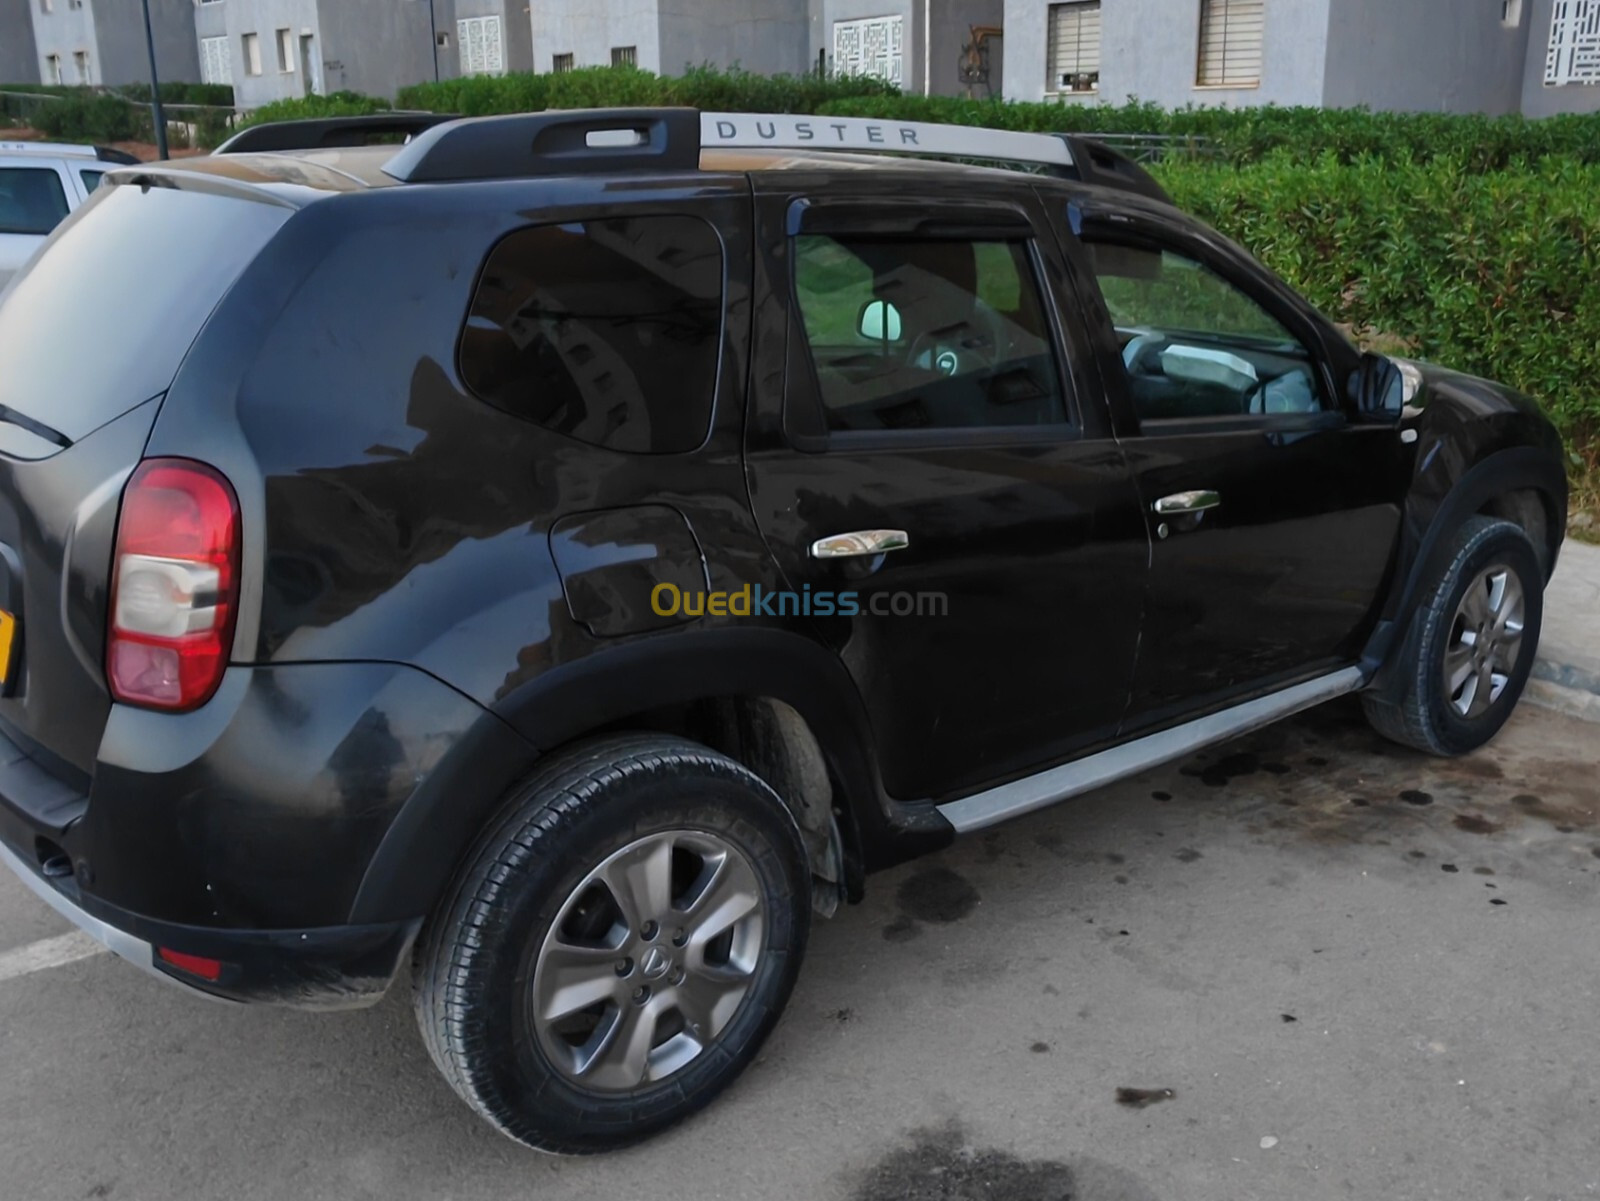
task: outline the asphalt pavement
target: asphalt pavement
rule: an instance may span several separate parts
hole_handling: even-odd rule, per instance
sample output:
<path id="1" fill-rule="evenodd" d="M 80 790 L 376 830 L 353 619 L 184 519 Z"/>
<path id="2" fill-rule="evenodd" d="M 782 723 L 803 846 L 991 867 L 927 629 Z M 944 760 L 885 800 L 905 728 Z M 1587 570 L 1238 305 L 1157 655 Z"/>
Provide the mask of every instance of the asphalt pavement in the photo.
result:
<path id="1" fill-rule="evenodd" d="M 705 1114 L 642 1148 L 593 1160 L 554 1159 L 520 1149 L 481 1124 L 432 1071 L 401 989 L 374 1010 L 328 1015 L 230 1007 L 192 999 L 87 946 L 8 874 L 0 881 L 0 1200 L 250 1198 L 600 1199 L 674 1197 L 840 1201 L 1237 1201 L 1247 1198 L 1583 1198 L 1600 1196 L 1600 725 L 1525 705 L 1492 747 L 1459 762 L 1425 758 L 1380 741 L 1348 700 L 997 830 L 870 881 L 868 900 L 818 927 L 790 1010 L 754 1068 Z M 1561 600 L 1552 645 L 1581 648 L 1600 619 Z"/>

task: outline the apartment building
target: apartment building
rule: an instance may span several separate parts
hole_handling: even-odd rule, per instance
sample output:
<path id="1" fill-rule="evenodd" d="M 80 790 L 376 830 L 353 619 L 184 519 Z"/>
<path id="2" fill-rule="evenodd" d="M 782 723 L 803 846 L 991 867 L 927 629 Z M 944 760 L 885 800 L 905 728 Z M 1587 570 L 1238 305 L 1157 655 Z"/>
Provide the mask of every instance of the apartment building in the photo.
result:
<path id="1" fill-rule="evenodd" d="M 544 0 L 531 5 L 532 40 L 535 69 L 546 72 L 607 65 L 633 65 L 664 74 L 680 74 L 685 68 L 709 63 L 724 68 L 737 66 L 758 74 L 801 73 L 811 68 L 808 0 Z"/>
<path id="2" fill-rule="evenodd" d="M 23 28 L 15 3 L 0 4 L 0 39 L 13 44 L 0 50 L 0 64 L 7 67 L 3 78 L 52 84 L 114 86 L 149 79 L 148 54 L 141 6 L 128 0 L 26 0 L 21 10 L 29 25 Z M 151 0 L 150 9 L 158 66 L 165 79 L 194 82 L 200 75 L 193 31 L 192 0 Z M 28 64 L 25 74 L 13 75 L 12 61 L 25 57 Z"/>
<path id="3" fill-rule="evenodd" d="M 0 83 L 32 83 L 38 80 L 40 66 L 36 57 L 32 32 L 31 7 L 37 0 L 0 0 Z"/>
<path id="4" fill-rule="evenodd" d="M 1003 25 L 1011 46 L 1004 91 L 1008 98 L 1125 101 L 1129 96 L 1174 107 L 1184 104 L 1366 106 L 1381 110 L 1548 114 L 1600 110 L 1600 0 L 1222 0 L 1005 0 Z"/>

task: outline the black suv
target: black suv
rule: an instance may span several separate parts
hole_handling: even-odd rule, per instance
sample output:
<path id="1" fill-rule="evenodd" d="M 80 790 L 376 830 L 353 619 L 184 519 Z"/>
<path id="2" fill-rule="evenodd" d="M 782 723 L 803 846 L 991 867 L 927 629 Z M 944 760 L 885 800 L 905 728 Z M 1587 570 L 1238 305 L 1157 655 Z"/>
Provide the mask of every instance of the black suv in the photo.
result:
<path id="1" fill-rule="evenodd" d="M 1237 247 L 1168 205 L 1149 176 L 1101 146 L 1068 139 L 859 120 L 737 116 L 673 110 L 541 114 L 437 123 L 401 146 L 363 145 L 373 122 L 262 129 L 214 157 L 114 170 L 0 300 L 0 856 L 48 902 L 147 971 L 216 997 L 322 1007 L 369 1004 L 407 974 L 428 1049 L 459 1094 L 510 1137 L 546 1150 L 593 1152 L 645 1137 L 705 1104 L 754 1057 L 795 983 L 812 916 L 860 895 L 866 873 L 1341 694 L 1358 692 L 1381 733 L 1430 753 L 1466 753 L 1495 735 L 1528 677 L 1567 505 L 1560 441 L 1531 401 L 1483 379 L 1361 354 L 1323 317 Z M 1004 171 L 946 159 L 1005 159 Z"/>

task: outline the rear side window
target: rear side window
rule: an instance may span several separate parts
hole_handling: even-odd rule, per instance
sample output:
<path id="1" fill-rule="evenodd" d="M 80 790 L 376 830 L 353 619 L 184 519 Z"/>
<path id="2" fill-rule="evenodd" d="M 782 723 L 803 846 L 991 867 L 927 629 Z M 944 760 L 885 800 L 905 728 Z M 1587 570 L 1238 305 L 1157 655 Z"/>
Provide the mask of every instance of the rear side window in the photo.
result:
<path id="1" fill-rule="evenodd" d="M 54 169 L 0 167 L 0 234 L 43 235 L 50 233 L 68 214 L 68 204 L 60 175 Z"/>
<path id="2" fill-rule="evenodd" d="M 935 240 L 802 235 L 795 242 L 795 287 L 829 430 L 870 431 L 996 427 L 1065 423 L 1067 410 L 1042 302 L 1025 240 Z"/>
<path id="3" fill-rule="evenodd" d="M 15 278 L 0 304 L 0 402 L 75 440 L 167 389 L 200 329 L 226 291 L 293 212 L 288 208 L 256 201 L 126 183 L 101 190 L 58 229 L 52 239 Z"/>
<path id="4" fill-rule="evenodd" d="M 105 173 L 105 170 L 89 169 L 79 171 L 79 176 L 86 193 L 93 193 L 98 186 Z"/>
<path id="5" fill-rule="evenodd" d="M 676 453 L 694 449 L 704 441 L 710 423 L 722 342 L 724 263 L 722 244 L 713 227 L 698 218 L 666 215 L 597 220 L 531 227 L 506 237 L 491 253 L 472 304 L 459 354 L 463 380 L 477 395 L 504 410 L 581 441 L 627 453 Z"/>

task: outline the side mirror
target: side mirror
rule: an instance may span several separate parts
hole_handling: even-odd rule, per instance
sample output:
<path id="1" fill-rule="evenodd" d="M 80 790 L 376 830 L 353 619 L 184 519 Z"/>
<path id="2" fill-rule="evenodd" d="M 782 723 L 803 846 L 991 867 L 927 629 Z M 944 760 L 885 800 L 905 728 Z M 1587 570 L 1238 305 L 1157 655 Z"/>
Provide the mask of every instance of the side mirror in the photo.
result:
<path id="1" fill-rule="evenodd" d="M 1359 369 L 1351 375 L 1349 386 L 1350 398 L 1362 416 L 1372 420 L 1396 421 L 1400 418 L 1408 398 L 1406 380 L 1398 364 L 1385 356 L 1369 352 L 1363 355 Z"/>
<path id="2" fill-rule="evenodd" d="M 897 308 L 891 303 L 881 300 L 875 300 L 863 305 L 858 322 L 858 333 L 864 339 L 875 342 L 899 342 L 902 336 L 901 318 Z"/>

